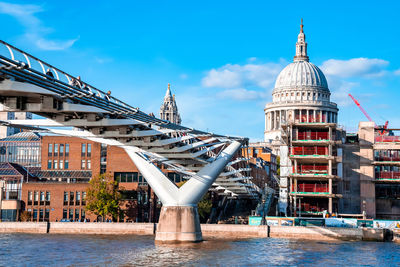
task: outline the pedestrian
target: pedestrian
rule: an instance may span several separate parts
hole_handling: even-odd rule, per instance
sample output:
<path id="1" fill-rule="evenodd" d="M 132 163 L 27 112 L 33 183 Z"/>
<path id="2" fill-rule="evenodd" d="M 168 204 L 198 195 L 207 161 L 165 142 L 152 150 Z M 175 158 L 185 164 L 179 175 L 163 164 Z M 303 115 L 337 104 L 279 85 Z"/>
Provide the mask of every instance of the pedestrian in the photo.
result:
<path id="1" fill-rule="evenodd" d="M 71 78 L 71 79 L 69 83 L 71 86 L 80 88 L 81 90 L 82 86 L 82 85 L 80 76 L 77 76 L 76 80 L 75 78 Z"/>
<path id="2" fill-rule="evenodd" d="M 50 79 L 54 79 L 54 75 L 52 71 L 49 69 L 47 69 L 46 74 L 47 77 L 45 78 Z"/>

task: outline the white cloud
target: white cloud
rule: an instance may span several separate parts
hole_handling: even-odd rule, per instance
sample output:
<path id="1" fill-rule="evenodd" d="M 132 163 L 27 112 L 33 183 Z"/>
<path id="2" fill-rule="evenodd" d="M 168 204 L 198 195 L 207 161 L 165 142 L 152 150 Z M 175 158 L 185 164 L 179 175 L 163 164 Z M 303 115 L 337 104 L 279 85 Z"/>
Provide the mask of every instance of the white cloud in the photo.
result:
<path id="1" fill-rule="evenodd" d="M 220 70 L 213 69 L 208 72 L 207 76 L 203 78 L 202 82 L 203 86 L 208 87 L 213 87 L 232 88 L 240 86 L 241 82 L 241 78 L 239 73 L 233 70 L 231 70 L 231 65 L 227 64 L 229 65 L 227 65 L 223 67 L 225 69 L 218 69 Z"/>
<path id="2" fill-rule="evenodd" d="M 252 63 L 243 65 L 235 64 L 227 64 L 217 69 L 211 69 L 203 79 L 201 84 L 206 87 L 215 87 L 231 89 L 235 89 L 250 86 L 255 86 L 259 87 L 266 88 L 270 87 L 274 82 L 277 76 L 283 67 L 283 62 L 279 63 L 272 63 L 256 64 Z"/>
<path id="3" fill-rule="evenodd" d="M 359 77 L 370 78 L 379 77 L 385 74 L 385 68 L 388 66 L 389 62 L 385 60 L 380 59 L 358 58 L 352 58 L 354 59 L 344 60 L 330 59 L 323 62 L 321 68 L 326 75 L 330 76 L 330 75 L 344 78 L 353 77 Z"/>
<path id="4" fill-rule="evenodd" d="M 334 82 L 332 82 L 331 91 L 331 101 L 332 101 L 338 104 L 339 108 L 341 107 L 339 106 L 348 106 L 354 104 L 349 96 L 349 95 L 350 94 L 352 89 L 359 86 L 359 83 L 354 82 L 350 82 L 342 80 L 338 80 Z"/>
<path id="5" fill-rule="evenodd" d="M 185 80 L 188 78 L 188 75 L 184 73 L 183 73 L 179 75 L 180 79 Z"/>
<path id="6" fill-rule="evenodd" d="M 237 88 L 239 89 L 228 89 L 217 94 L 218 97 L 223 98 L 231 98 L 237 100 L 243 101 L 248 100 L 253 100 L 263 98 L 266 96 L 266 92 L 260 92 L 252 90 L 248 90 L 241 88 Z"/>
<path id="7" fill-rule="evenodd" d="M 0 14 L 4 14 L 9 15 L 13 17 L 24 27 L 26 32 L 24 36 L 24 39 L 32 43 L 40 49 L 45 50 L 63 50 L 68 48 L 72 46 L 79 38 L 68 40 L 51 40 L 45 37 L 50 33 L 53 32 L 53 29 L 44 26 L 42 22 L 36 17 L 36 14 L 45 11 L 42 7 L 38 5 L 24 4 L 15 4 L 4 2 L 0 2 Z"/>
<path id="8" fill-rule="evenodd" d="M 400 69 L 396 70 L 394 72 L 395 75 L 400 76 Z"/>

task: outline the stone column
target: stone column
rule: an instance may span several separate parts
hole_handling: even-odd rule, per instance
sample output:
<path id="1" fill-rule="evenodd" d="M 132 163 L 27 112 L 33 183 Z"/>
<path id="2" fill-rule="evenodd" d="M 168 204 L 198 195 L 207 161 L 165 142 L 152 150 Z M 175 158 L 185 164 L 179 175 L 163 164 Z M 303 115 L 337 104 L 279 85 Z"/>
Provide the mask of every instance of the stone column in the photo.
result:
<path id="1" fill-rule="evenodd" d="M 316 121 L 316 111 L 314 108 L 313 113 L 313 119 L 315 123 Z"/>
<path id="2" fill-rule="evenodd" d="M 307 108 L 306 113 L 306 119 L 308 123 L 309 121 L 309 111 Z"/>
<path id="3" fill-rule="evenodd" d="M 274 131 L 274 111 L 272 111 L 270 112 L 271 116 L 271 127 L 270 127 L 272 132 L 273 129 Z"/>

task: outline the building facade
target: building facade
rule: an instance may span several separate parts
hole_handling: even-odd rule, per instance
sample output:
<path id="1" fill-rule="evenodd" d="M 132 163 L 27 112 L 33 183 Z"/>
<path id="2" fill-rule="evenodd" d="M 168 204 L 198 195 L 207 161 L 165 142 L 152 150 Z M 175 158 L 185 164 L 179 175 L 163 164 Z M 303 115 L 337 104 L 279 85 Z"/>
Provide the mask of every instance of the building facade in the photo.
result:
<path id="1" fill-rule="evenodd" d="M 21 120 L 32 119 L 32 113 L 26 112 L 15 112 L 1 111 L 0 114 L 0 120 L 4 121 L 7 120 Z M 4 138 L 8 136 L 16 134 L 23 131 L 21 129 L 12 127 L 4 126 L 0 126 L 0 138 Z M 1 105 L 0 110 L 3 106 Z"/>
<path id="2" fill-rule="evenodd" d="M 390 130 L 383 132 L 379 129 L 376 129 L 374 122 L 360 122 L 357 135 L 352 142 L 347 142 L 344 146 L 344 156 L 352 160 L 351 167 L 344 168 L 344 177 L 349 177 L 351 182 L 350 186 L 345 186 L 349 191 L 353 187 L 355 188 L 351 195 L 351 199 L 347 200 L 346 207 L 350 205 L 357 207 L 355 211 L 363 214 L 368 218 L 400 220 L 400 136 L 394 135 L 394 131 Z M 358 180 L 358 184 L 353 182 Z"/>
<path id="3" fill-rule="evenodd" d="M 334 181 L 337 177 L 337 155 L 341 153 L 336 147 L 337 136 L 336 129 L 338 110 L 337 105 L 330 101 L 330 93 L 327 81 L 322 71 L 315 65 L 309 62 L 307 51 L 307 46 L 302 22 L 296 45 L 296 52 L 293 62 L 283 69 L 277 78 L 272 95 L 273 102 L 266 105 L 265 110 L 265 129 L 264 136 L 265 142 L 271 143 L 280 157 L 280 198 L 279 209 L 281 214 L 286 214 L 298 215 L 299 210 L 311 214 L 319 214 L 323 209 L 331 212 L 335 211 L 333 201 L 339 195 L 335 193 Z"/>

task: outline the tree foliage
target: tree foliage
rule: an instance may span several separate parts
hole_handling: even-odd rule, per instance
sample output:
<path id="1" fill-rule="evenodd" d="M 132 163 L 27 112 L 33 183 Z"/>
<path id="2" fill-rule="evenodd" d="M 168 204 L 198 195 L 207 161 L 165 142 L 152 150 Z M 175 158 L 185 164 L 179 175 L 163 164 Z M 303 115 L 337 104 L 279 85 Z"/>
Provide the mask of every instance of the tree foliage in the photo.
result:
<path id="1" fill-rule="evenodd" d="M 31 217 L 31 213 L 27 211 L 22 211 L 20 215 L 20 221 L 25 222 L 30 221 Z"/>
<path id="2" fill-rule="evenodd" d="M 201 221 L 203 222 L 207 220 L 211 212 L 212 207 L 212 203 L 210 193 L 206 193 L 203 197 L 198 203 L 198 211 L 200 218 Z"/>
<path id="3" fill-rule="evenodd" d="M 104 218 L 109 218 L 111 217 L 114 221 L 118 218 L 120 211 L 121 194 L 118 190 L 118 183 L 108 176 L 108 175 L 102 174 L 92 178 L 89 183 L 90 185 L 87 191 L 87 199 L 86 210 L 91 212 L 98 216 L 102 216 Z"/>
<path id="4" fill-rule="evenodd" d="M 281 157 L 277 156 L 277 175 L 280 176 L 280 158 Z"/>

